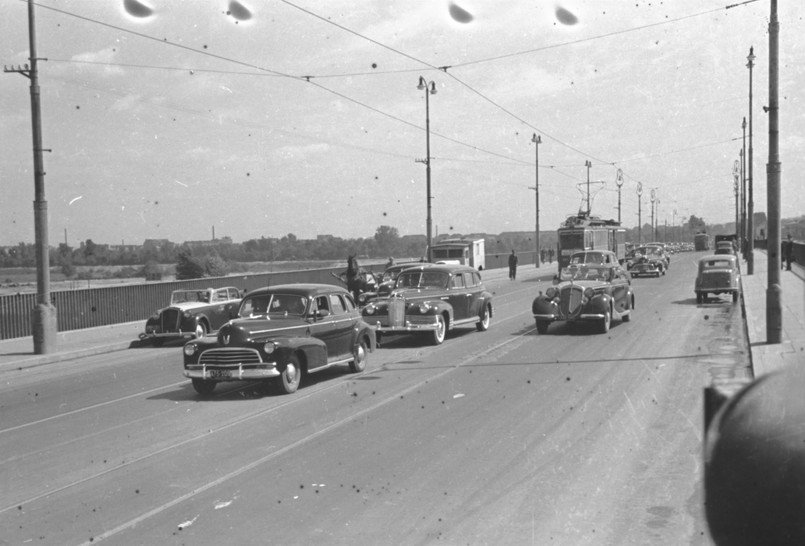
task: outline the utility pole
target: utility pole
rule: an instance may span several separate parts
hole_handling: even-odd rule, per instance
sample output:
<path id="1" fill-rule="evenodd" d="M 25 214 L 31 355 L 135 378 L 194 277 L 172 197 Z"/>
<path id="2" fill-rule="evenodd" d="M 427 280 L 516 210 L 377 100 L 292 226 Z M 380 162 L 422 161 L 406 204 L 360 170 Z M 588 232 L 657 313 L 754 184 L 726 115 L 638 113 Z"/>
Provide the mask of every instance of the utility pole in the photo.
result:
<path id="1" fill-rule="evenodd" d="M 591 163 L 589 160 L 585 160 L 585 165 L 587 168 L 587 192 L 586 196 L 587 208 L 587 216 L 589 216 L 591 212 L 590 193 L 590 173 Z"/>
<path id="2" fill-rule="evenodd" d="M 654 241 L 656 239 L 656 227 L 655 229 L 654 205 L 656 198 L 656 192 L 653 187 L 650 192 L 651 212 L 651 228 L 652 232 L 651 235 Z"/>
<path id="3" fill-rule="evenodd" d="M 779 23 L 777 15 L 777 0 L 770 0 L 769 39 L 769 105 L 768 109 L 769 121 L 769 148 L 767 168 L 767 191 L 768 231 L 767 248 L 768 264 L 766 302 L 766 327 L 767 343 L 781 343 L 782 330 L 781 287 L 780 280 L 781 258 L 780 254 L 781 248 L 780 206 L 781 198 L 781 165 L 779 155 L 779 109 L 778 94 L 779 72 Z"/>
<path id="4" fill-rule="evenodd" d="M 746 258 L 747 264 L 747 274 L 750 275 L 754 274 L 754 214 L 753 189 L 753 142 L 752 103 L 753 99 L 752 78 L 752 72 L 755 57 L 753 53 L 753 45 L 749 52 L 747 66 L 749 69 L 749 138 L 748 161 L 748 245 Z"/>
<path id="5" fill-rule="evenodd" d="M 37 304 L 32 313 L 32 335 L 35 354 L 47 354 L 55 351 L 57 339 L 57 309 L 51 304 L 50 287 L 48 231 L 48 209 L 45 194 L 43 152 L 42 144 L 40 92 L 38 77 L 38 62 L 36 46 L 34 4 L 33 0 L 28 0 L 28 10 L 30 65 L 8 68 L 4 66 L 4 72 L 12 72 L 21 74 L 30 80 L 35 196 L 34 205 L 35 227 L 35 245 L 37 277 Z"/>
<path id="6" fill-rule="evenodd" d="M 539 212 L 540 208 L 539 203 L 539 145 L 541 142 L 541 137 L 534 132 L 531 142 L 535 143 L 535 151 L 536 157 L 535 162 L 536 166 L 535 171 L 535 186 L 534 188 L 536 196 L 536 213 L 535 236 L 535 264 L 536 268 L 540 268 L 540 231 Z"/>
<path id="7" fill-rule="evenodd" d="M 621 224 L 621 189 L 624 182 L 622 170 L 619 167 L 616 174 L 616 183 L 618 190 L 618 223 Z"/>
<path id="8" fill-rule="evenodd" d="M 740 243 L 741 254 L 746 258 L 747 217 L 747 197 L 746 193 L 747 183 L 746 174 L 747 170 L 746 151 L 746 132 L 747 122 L 744 116 L 742 123 L 743 140 L 741 154 L 742 170 L 741 168 L 742 182 L 742 227 Z"/>

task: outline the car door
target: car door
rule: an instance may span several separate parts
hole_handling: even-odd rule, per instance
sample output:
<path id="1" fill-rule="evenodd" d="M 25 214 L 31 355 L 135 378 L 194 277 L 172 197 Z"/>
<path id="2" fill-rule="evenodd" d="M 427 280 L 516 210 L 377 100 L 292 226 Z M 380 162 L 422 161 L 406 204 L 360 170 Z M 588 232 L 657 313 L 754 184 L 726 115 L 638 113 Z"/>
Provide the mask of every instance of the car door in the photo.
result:
<path id="1" fill-rule="evenodd" d="M 612 271 L 611 283 L 613 302 L 613 307 L 616 312 L 621 313 L 628 309 L 629 305 L 629 293 L 630 281 L 628 276 L 623 269 L 619 267 L 615 267 Z"/>
<path id="2" fill-rule="evenodd" d="M 465 284 L 464 277 L 460 272 L 451 274 L 448 286 L 446 298 L 441 298 L 447 300 L 453 308 L 453 320 L 463 320 L 469 316 L 469 305 L 470 295 L 467 291 Z"/>
<path id="3" fill-rule="evenodd" d="M 483 287 L 480 281 L 480 276 L 473 272 L 463 272 L 467 294 L 468 306 L 468 316 L 472 317 L 476 316 L 480 317 L 483 313 L 482 307 L 484 303 L 482 299 Z"/>
<path id="4" fill-rule="evenodd" d="M 316 296 L 313 310 L 314 314 L 311 325 L 311 335 L 322 340 L 327 348 L 327 358 L 328 362 L 341 359 L 346 354 L 351 352 L 350 337 L 354 321 L 347 311 L 344 301 L 338 294 L 332 293 Z"/>

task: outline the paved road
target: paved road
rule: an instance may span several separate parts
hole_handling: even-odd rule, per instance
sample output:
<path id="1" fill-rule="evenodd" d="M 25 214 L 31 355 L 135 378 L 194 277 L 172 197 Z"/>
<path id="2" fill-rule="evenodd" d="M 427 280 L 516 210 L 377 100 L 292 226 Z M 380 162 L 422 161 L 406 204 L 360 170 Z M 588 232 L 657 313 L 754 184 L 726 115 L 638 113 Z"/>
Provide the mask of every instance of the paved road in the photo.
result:
<path id="1" fill-rule="evenodd" d="M 6 543 L 85 544 L 107 541 L 114 544 L 264 544 L 268 542 L 287 544 L 709 544 L 701 512 L 702 387 L 716 376 L 749 368 L 749 346 L 739 308 L 725 299 L 697 306 L 691 288 L 695 254 L 676 256 L 667 277 L 634 280 L 638 303 L 632 323 L 615 324 L 607 335 L 556 324 L 546 336 L 536 335 L 529 312 L 531 297 L 549 284 L 536 282 L 537 271 L 522 268 L 517 282 L 485 275 L 496 296 L 496 314 L 489 332 L 462 330 L 438 347 L 420 346 L 416 340 L 401 337 L 374 353 L 365 374 L 351 375 L 339 369 L 317 377 L 292 396 L 267 395 L 255 387 L 221 389 L 212 400 L 200 400 L 180 373 L 179 346 L 145 347 L 48 364 L 2 367 L 0 441 L 0 522 Z"/>

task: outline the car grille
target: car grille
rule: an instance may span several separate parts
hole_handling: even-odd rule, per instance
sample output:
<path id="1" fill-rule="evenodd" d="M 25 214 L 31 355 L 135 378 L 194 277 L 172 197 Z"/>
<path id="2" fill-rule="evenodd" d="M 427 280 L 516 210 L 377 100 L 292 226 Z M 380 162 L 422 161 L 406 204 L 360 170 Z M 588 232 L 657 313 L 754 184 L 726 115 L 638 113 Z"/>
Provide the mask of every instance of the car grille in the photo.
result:
<path id="1" fill-rule="evenodd" d="M 404 325 L 405 321 L 405 299 L 400 297 L 392 297 L 388 304 L 388 319 L 390 327 L 400 327 Z"/>
<path id="2" fill-rule="evenodd" d="M 728 272 L 705 272 L 702 277 L 702 286 L 706 288 L 729 288 L 731 285 L 731 274 Z"/>
<path id="3" fill-rule="evenodd" d="M 181 316 L 180 310 L 175 309 L 166 309 L 161 313 L 160 320 L 160 324 L 161 332 L 166 333 L 179 331 L 179 327 Z"/>
<path id="4" fill-rule="evenodd" d="M 580 313 L 583 294 L 583 288 L 578 285 L 572 285 L 562 289 L 560 296 L 560 312 L 567 317 L 574 317 Z"/>
<path id="5" fill-rule="evenodd" d="M 214 348 L 202 352 L 199 359 L 199 364 L 211 366 L 237 366 L 240 364 L 257 364 L 262 363 L 259 353 L 255 349 L 241 348 Z"/>

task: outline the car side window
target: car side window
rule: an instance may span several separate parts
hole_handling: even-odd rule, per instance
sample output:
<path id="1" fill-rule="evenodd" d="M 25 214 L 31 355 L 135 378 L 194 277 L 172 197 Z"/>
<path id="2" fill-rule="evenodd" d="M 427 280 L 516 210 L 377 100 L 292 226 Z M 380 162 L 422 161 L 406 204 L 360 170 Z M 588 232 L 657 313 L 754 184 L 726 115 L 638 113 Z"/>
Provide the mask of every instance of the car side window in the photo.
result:
<path id="1" fill-rule="evenodd" d="M 450 283 L 450 287 L 456 289 L 464 288 L 465 284 L 464 279 L 461 273 L 457 273 L 452 276 Z"/>
<path id="2" fill-rule="evenodd" d="M 216 291 L 216 294 L 215 299 L 218 301 L 223 301 L 228 299 L 228 293 L 227 289 L 221 289 Z"/>
<path id="3" fill-rule="evenodd" d="M 354 301 L 350 295 L 343 295 L 343 298 L 347 311 L 352 311 L 356 309 L 357 307 Z"/>
<path id="4" fill-rule="evenodd" d="M 318 311 L 325 310 L 329 312 L 330 308 L 327 296 L 320 296 L 316 298 L 316 307 Z"/>
<path id="5" fill-rule="evenodd" d="M 341 298 L 336 294 L 330 294 L 329 298 L 331 307 L 331 314 L 338 315 L 346 313 L 344 304 Z"/>

